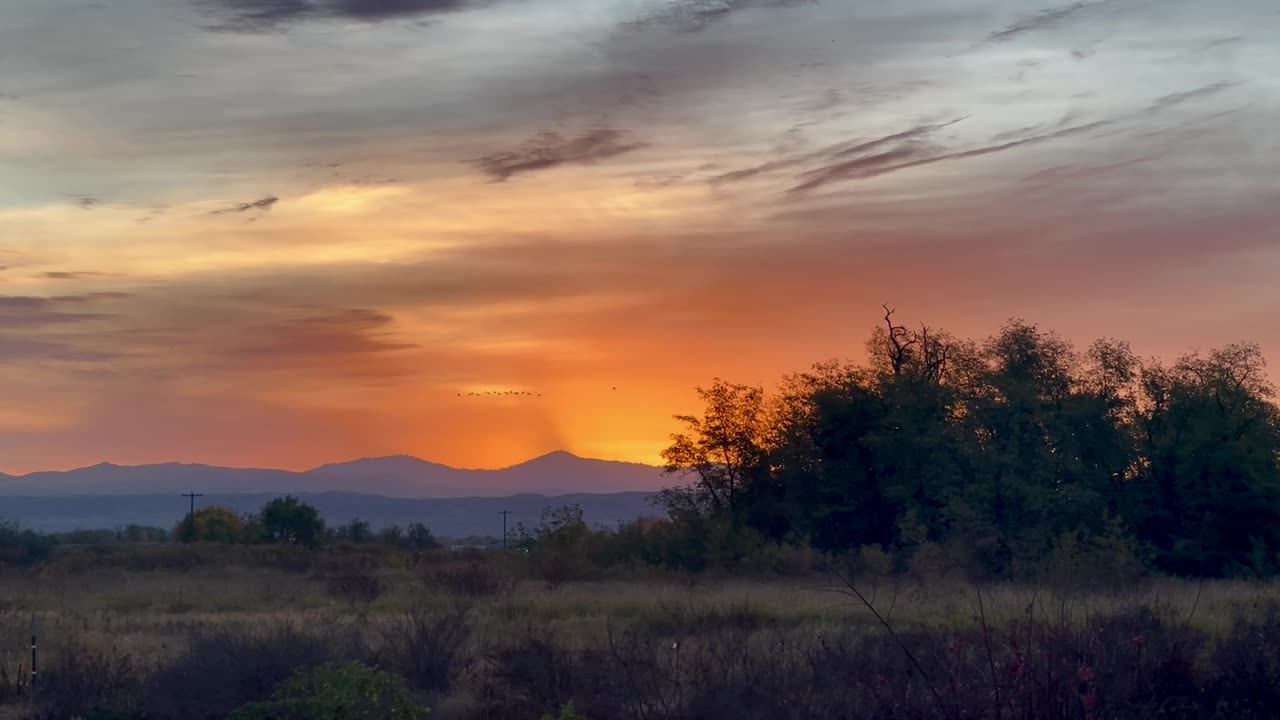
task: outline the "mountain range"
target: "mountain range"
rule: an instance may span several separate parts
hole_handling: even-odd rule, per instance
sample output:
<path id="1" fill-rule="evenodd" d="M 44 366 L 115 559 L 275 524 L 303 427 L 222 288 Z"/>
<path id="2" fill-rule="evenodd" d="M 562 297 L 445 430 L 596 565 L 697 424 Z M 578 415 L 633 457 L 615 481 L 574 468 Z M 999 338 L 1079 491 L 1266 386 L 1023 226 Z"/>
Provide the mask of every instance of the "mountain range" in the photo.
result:
<path id="1" fill-rule="evenodd" d="M 543 508 L 571 504 L 580 506 L 588 524 L 611 526 L 640 517 L 662 514 L 650 501 L 656 489 L 673 483 L 660 468 L 639 464 L 581 458 L 566 452 L 556 452 L 501 470 L 459 469 L 407 456 L 372 458 L 323 466 L 303 472 L 263 469 L 244 469 L 175 463 L 129 467 L 106 463 L 64 472 L 38 472 L 20 476 L 0 475 L 0 519 L 45 532 L 81 529 L 110 529 L 129 524 L 173 527 L 189 508 L 182 493 L 199 492 L 198 506 L 218 505 L 240 512 L 253 512 L 274 497 L 289 493 L 318 508 L 327 523 L 338 524 L 361 518 L 376 527 L 422 522 L 442 537 L 501 536 L 501 511 L 509 511 L 509 523 L 536 524 Z"/>
<path id="2" fill-rule="evenodd" d="M 657 466 L 582 458 L 560 450 L 508 468 L 492 470 L 460 469 L 407 456 L 371 458 L 322 466 L 302 472 L 265 469 L 246 469 L 175 463 L 135 466 L 123 466 L 106 463 L 74 470 L 37 472 L 20 476 L 0 475 L 0 497 L 99 496 L 140 495 L 198 492 L 209 494 L 274 494 L 353 493 L 398 498 L 441 498 L 496 497 L 523 494 L 556 495 L 632 491 L 651 492 L 672 483 Z"/>

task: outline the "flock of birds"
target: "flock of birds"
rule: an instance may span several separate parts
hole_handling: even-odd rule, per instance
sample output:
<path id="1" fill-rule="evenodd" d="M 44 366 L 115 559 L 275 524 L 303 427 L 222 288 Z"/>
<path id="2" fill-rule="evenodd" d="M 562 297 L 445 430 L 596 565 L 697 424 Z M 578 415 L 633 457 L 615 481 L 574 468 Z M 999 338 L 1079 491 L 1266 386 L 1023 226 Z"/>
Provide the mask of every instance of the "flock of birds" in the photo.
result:
<path id="1" fill-rule="evenodd" d="M 488 397 L 495 398 L 499 397 L 518 398 L 539 398 L 543 397 L 542 393 L 537 393 L 526 391 L 508 390 L 502 391 L 474 391 L 465 393 L 461 392 L 457 393 L 457 397 L 472 397 L 479 398 Z M 618 387 L 614 386 L 610 389 L 617 391 Z"/>

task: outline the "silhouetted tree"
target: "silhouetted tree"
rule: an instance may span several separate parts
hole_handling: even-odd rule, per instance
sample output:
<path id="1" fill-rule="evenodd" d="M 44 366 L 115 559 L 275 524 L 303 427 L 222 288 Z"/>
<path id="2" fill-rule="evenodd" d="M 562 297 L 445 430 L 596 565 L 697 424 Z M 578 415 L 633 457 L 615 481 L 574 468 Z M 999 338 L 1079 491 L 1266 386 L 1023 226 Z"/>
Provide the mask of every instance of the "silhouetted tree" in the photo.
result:
<path id="1" fill-rule="evenodd" d="M 420 550 L 431 550 L 441 548 L 441 544 L 434 535 L 431 530 L 421 523 L 415 522 L 408 526 L 405 536 L 405 540 L 409 549 Z"/>
<path id="2" fill-rule="evenodd" d="M 1246 570 L 1262 573 L 1275 573 L 1280 535 L 1280 413 L 1272 402 L 1276 391 L 1265 375 L 1265 362 L 1257 345 L 1239 344 L 1212 351 L 1206 356 L 1186 355 L 1169 368 L 1155 362 L 1142 370 L 1141 383 L 1143 395 L 1138 420 L 1142 446 L 1140 499 L 1134 512 L 1141 536 L 1157 548 L 1157 564 L 1174 573 L 1219 575 Z"/>
<path id="3" fill-rule="evenodd" d="M 762 388 L 727 383 L 716 378 L 711 387 L 696 390 L 706 406 L 703 417 L 685 415 L 675 417 L 687 427 L 686 432 L 673 435 L 673 444 L 663 452 L 667 472 L 680 474 L 691 479 L 692 484 L 665 489 L 660 495 L 660 502 L 674 515 L 725 515 L 737 523 L 745 494 L 751 486 L 767 477 L 769 452 L 767 447 L 768 421 Z"/>

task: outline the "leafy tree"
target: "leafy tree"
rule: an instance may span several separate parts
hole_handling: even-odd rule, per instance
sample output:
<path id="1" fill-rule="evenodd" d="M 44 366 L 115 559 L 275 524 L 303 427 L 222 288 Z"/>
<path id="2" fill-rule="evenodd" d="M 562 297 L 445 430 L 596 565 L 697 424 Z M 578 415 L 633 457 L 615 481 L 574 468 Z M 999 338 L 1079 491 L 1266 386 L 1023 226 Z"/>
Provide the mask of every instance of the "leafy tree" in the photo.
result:
<path id="1" fill-rule="evenodd" d="M 740 518 L 747 494 L 754 485 L 768 478 L 768 446 L 769 428 L 763 390 L 757 387 L 732 384 L 716 379 L 710 388 L 700 388 L 696 391 L 706 406 L 703 417 L 684 415 L 675 417 L 688 429 L 672 436 L 673 444 L 663 452 L 667 472 L 691 478 L 692 484 L 665 489 L 659 494 L 660 501 L 672 515 L 724 514 L 736 523 Z"/>
<path id="2" fill-rule="evenodd" d="M 409 525 L 405 533 L 405 543 L 410 549 L 417 550 L 429 550 L 438 549 L 442 547 L 441 543 L 437 540 L 431 530 L 421 523 L 415 522 Z"/>
<path id="3" fill-rule="evenodd" d="M 883 326 L 872 332 L 864 365 L 828 362 L 787 378 L 770 398 L 758 387 L 723 382 L 697 390 L 705 407 L 701 416 L 676 416 L 686 426 L 664 453 L 667 469 L 689 481 L 658 496 L 671 521 L 647 530 L 625 529 L 626 557 L 657 558 L 684 567 L 729 563 L 769 541 L 791 541 L 836 554 L 868 546 L 896 550 L 900 557 L 944 557 L 996 575 L 1042 572 L 1046 562 L 1093 569 L 1114 577 L 1131 576 L 1135 564 L 1150 557 L 1163 570 L 1185 574 L 1265 574 L 1280 572 L 1280 412 L 1257 345 L 1233 345 L 1166 364 L 1141 362 L 1123 341 L 1099 340 L 1080 353 L 1062 337 L 1016 319 L 981 343 L 957 339 L 941 331 L 899 325 L 886 307 Z"/>
<path id="4" fill-rule="evenodd" d="M 272 500 L 264 506 L 258 517 L 263 539 L 267 543 L 297 544 L 311 547 L 319 545 L 325 537 L 325 527 L 317 509 L 292 496 Z"/>
<path id="5" fill-rule="evenodd" d="M 143 526 L 130 523 L 116 533 L 120 542 L 129 543 L 160 543 L 167 542 L 170 536 L 170 532 L 162 528 Z"/>
<path id="6" fill-rule="evenodd" d="M 57 542 L 52 536 L 23 528 L 12 522 L 0 520 L 0 565 L 31 565 L 40 563 L 48 559 L 52 554 Z"/>
<path id="7" fill-rule="evenodd" d="M 1219 575 L 1251 570 L 1260 564 L 1271 564 L 1280 545 L 1280 413 L 1272 401 L 1276 391 L 1265 375 L 1265 362 L 1257 345 L 1231 345 L 1204 355 L 1186 355 L 1169 368 L 1155 362 L 1142 370 L 1141 384 L 1143 395 L 1138 421 L 1144 456 L 1141 461 L 1143 481 L 1135 489 L 1139 497 L 1134 512 L 1141 537 L 1157 549 L 1157 566 L 1174 573 Z"/>
<path id="8" fill-rule="evenodd" d="M 189 515 L 178 523 L 171 535 L 175 539 L 184 541 L 232 544 L 241 542 L 245 539 L 244 524 L 241 517 L 233 511 L 218 505 L 199 509 L 193 515 Z"/>
<path id="9" fill-rule="evenodd" d="M 369 523 L 358 519 L 353 519 L 350 523 L 336 527 L 331 530 L 332 537 L 336 540 L 356 544 L 366 544 L 372 542 L 374 538 L 374 534 Z"/>

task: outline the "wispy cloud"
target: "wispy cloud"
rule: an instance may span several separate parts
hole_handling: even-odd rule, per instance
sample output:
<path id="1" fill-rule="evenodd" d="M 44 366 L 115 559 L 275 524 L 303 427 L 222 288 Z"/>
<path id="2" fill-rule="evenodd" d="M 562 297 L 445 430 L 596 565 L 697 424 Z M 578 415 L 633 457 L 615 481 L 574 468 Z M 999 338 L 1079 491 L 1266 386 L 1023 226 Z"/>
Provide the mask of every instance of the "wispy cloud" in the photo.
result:
<path id="1" fill-rule="evenodd" d="M 1219 82 L 1186 91 L 1168 94 L 1154 100 L 1151 106 L 1150 111 L 1159 111 L 1191 101 L 1206 98 L 1217 94 L 1235 86 L 1235 83 L 1227 82 Z"/>
<path id="2" fill-rule="evenodd" d="M 1027 33 L 1048 28 L 1062 23 L 1090 9 L 1106 4 L 1111 0 L 1089 0 L 1075 2 L 1059 8 L 1048 9 L 1033 15 L 1022 18 L 1001 30 L 991 33 L 988 38 L 991 42 L 999 42 L 1006 41 Z"/>
<path id="3" fill-rule="evenodd" d="M 256 31 L 276 29 L 307 20 L 342 19 L 372 21 L 455 12 L 467 8 L 471 3 L 467 0 L 202 0 L 201 5 L 206 11 L 225 19 L 225 24 L 218 28 L 246 31 Z"/>
<path id="4" fill-rule="evenodd" d="M 669 27 L 681 32 L 700 32 L 742 11 L 757 9 L 781 8 L 816 4 L 818 0 L 680 0 L 670 4 L 658 11 L 628 24 L 631 28 Z"/>
<path id="5" fill-rule="evenodd" d="M 67 312 L 60 308 L 60 302 L 56 299 L 32 296 L 0 296 L 0 328 L 33 328 L 109 318 L 109 314 L 97 313 Z"/>
<path id="6" fill-rule="evenodd" d="M 805 193 L 833 183 L 871 178 L 922 166 L 995 154 L 1025 146 L 1044 143 L 1105 128 L 1116 121 L 1104 120 L 1010 141 L 956 152 L 928 153 L 926 147 L 914 146 L 833 164 L 805 173 L 801 182 L 788 191 L 793 194 Z"/>
<path id="7" fill-rule="evenodd" d="M 79 280 L 110 276 L 110 274 L 96 271 L 49 271 L 39 274 L 40 278 L 52 280 Z"/>
<path id="8" fill-rule="evenodd" d="M 967 119 L 962 117 L 946 122 L 920 125 L 898 132 L 868 140 L 861 140 L 829 146 L 819 150 L 802 153 L 752 167 L 723 173 L 710 179 L 713 184 L 722 184 L 746 180 L 757 176 L 804 165 L 816 161 L 831 162 L 841 160 L 857 163 L 864 160 L 873 164 L 877 158 L 903 157 L 902 151 L 923 151 L 922 143 L 928 136 Z M 909 143 L 913 143 L 912 147 L 905 147 Z"/>
<path id="9" fill-rule="evenodd" d="M 503 182 L 516 175 L 552 169 L 564 165 L 584 165 L 625 154 L 645 147 L 646 143 L 633 140 L 628 132 L 607 128 L 598 128 L 575 137 L 567 137 L 555 132 L 541 133 L 515 150 L 499 152 L 475 160 L 474 164 L 497 182 Z"/>
<path id="10" fill-rule="evenodd" d="M 269 211 L 273 207 L 279 202 L 279 198 L 275 196 L 268 196 L 251 202 L 241 203 L 217 210 L 211 211 L 209 215 L 220 215 L 234 213 L 244 213 L 255 210 Z"/>

